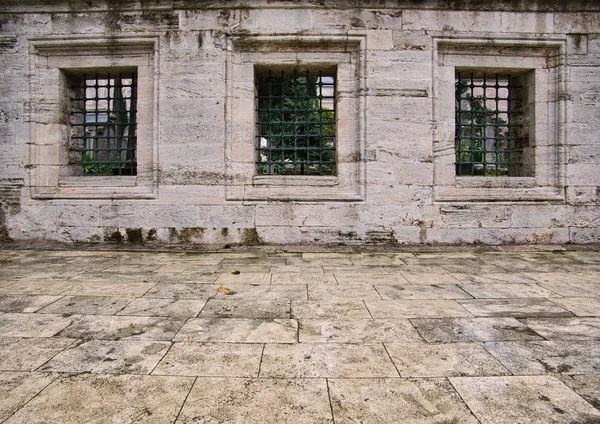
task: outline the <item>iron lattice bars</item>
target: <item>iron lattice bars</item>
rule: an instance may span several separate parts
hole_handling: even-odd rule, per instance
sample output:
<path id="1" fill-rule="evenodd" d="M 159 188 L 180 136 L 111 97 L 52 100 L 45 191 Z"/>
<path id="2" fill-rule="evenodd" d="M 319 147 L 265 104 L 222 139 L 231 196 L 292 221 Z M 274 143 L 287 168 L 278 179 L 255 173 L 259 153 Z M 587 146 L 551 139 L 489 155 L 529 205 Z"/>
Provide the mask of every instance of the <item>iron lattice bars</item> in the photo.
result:
<path id="1" fill-rule="evenodd" d="M 83 74 L 73 90 L 75 94 L 72 100 L 71 121 L 72 137 L 80 154 L 76 160 L 71 160 L 70 164 L 81 166 L 85 175 L 137 175 L 136 150 L 136 106 L 137 80 L 135 72 L 114 74 Z"/>
<path id="2" fill-rule="evenodd" d="M 457 73 L 455 82 L 456 106 L 455 124 L 456 175 L 510 176 L 522 164 L 518 161 L 523 151 L 519 120 L 521 113 L 522 96 L 520 95 L 522 87 L 518 86 L 511 75 L 495 74 L 465 74 Z"/>
<path id="3" fill-rule="evenodd" d="M 270 70 L 256 75 L 256 171 L 258 175 L 336 175 L 335 147 L 336 133 L 336 81 L 334 73 L 326 73 L 322 71 L 290 72 L 275 72 Z"/>

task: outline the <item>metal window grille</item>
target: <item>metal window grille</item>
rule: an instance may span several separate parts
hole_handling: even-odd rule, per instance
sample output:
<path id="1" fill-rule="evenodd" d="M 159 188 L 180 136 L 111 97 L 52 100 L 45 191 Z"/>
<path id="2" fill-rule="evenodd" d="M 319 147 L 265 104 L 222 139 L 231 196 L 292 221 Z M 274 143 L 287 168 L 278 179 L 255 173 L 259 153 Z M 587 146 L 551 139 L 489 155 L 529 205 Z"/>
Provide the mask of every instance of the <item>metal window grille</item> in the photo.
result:
<path id="1" fill-rule="evenodd" d="M 522 97 L 522 88 L 514 83 L 514 79 L 511 75 L 493 74 L 456 74 L 456 124 L 455 137 L 456 159 L 456 175 L 510 176 L 523 164 L 518 162 L 522 154 L 522 139 L 519 135 Z"/>
<path id="2" fill-rule="evenodd" d="M 336 125 L 335 76 L 330 73 L 318 72 L 269 72 L 257 74 L 256 81 L 256 169 L 258 175 L 336 175 L 335 149 Z"/>
<path id="3" fill-rule="evenodd" d="M 130 72 L 114 74 L 83 74 L 73 89 L 71 117 L 72 138 L 78 152 L 75 158 L 70 161 L 71 165 L 81 166 L 85 175 L 136 175 L 137 171 L 136 154 L 136 97 L 137 87 L 136 74 Z"/>

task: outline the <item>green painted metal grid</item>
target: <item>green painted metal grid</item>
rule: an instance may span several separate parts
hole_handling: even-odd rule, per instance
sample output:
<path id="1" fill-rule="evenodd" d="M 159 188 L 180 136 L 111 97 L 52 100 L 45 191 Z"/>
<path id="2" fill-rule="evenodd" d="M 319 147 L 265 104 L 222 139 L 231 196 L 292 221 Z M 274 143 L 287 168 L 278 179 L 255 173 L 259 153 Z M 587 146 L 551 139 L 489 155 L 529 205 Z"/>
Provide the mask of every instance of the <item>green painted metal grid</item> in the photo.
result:
<path id="1" fill-rule="evenodd" d="M 522 97 L 516 94 L 521 87 L 515 84 L 512 75 L 488 74 L 476 75 L 472 73 L 465 74 L 457 73 L 456 80 L 456 112 L 455 121 L 456 175 L 510 176 L 515 168 L 523 165 L 515 159 L 522 157 L 522 139 L 519 135 L 520 125 L 516 119 L 521 113 Z"/>
<path id="2" fill-rule="evenodd" d="M 112 74 L 84 74 L 77 85 L 73 89 L 75 95 L 72 101 L 74 106 L 71 112 L 71 122 L 73 137 L 81 154 L 79 160 L 72 160 L 69 164 L 81 166 L 85 175 L 137 175 L 136 148 L 137 141 L 136 136 L 137 77 L 135 72 Z"/>
<path id="3" fill-rule="evenodd" d="M 336 175 L 335 147 L 336 133 L 336 82 L 335 75 L 321 71 L 305 72 L 267 71 L 256 75 L 256 171 L 258 175 Z"/>

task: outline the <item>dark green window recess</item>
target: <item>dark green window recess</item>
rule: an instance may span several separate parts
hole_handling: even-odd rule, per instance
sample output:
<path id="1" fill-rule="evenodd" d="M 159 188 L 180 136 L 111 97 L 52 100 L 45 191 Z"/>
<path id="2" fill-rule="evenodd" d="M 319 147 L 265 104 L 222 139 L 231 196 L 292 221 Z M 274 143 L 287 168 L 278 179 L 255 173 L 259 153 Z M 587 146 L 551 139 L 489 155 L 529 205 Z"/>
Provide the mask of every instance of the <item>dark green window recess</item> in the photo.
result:
<path id="1" fill-rule="evenodd" d="M 456 176 L 512 176 L 521 174 L 523 147 L 523 139 L 521 135 L 523 88 L 515 83 L 516 78 L 507 74 L 496 74 L 456 73 L 456 113 L 455 117 L 456 127 L 455 134 Z"/>
<path id="2" fill-rule="evenodd" d="M 302 72 L 264 71 L 256 74 L 256 171 L 258 175 L 336 175 L 336 149 L 335 145 L 336 135 L 336 86 L 335 72 L 311 71 Z"/>
<path id="3" fill-rule="evenodd" d="M 84 74 L 73 78 L 71 113 L 72 142 L 70 156 L 70 165 L 80 167 L 84 175 L 137 175 L 136 152 L 136 73 L 129 73 Z"/>

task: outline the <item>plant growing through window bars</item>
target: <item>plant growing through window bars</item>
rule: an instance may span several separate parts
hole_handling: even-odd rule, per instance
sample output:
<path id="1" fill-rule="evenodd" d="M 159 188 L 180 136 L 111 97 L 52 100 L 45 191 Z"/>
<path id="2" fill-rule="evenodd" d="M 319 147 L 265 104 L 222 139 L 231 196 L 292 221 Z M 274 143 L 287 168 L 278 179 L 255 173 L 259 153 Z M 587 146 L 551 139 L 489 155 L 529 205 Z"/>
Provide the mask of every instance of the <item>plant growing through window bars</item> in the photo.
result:
<path id="1" fill-rule="evenodd" d="M 288 73 L 268 71 L 264 74 L 258 74 L 256 78 L 256 113 L 257 119 L 256 142 L 256 170 L 258 175 L 336 175 L 335 146 L 336 127 L 335 76 L 321 72 Z"/>
<path id="2" fill-rule="evenodd" d="M 518 167 L 523 165 L 515 160 L 521 157 L 522 149 L 522 140 L 519 134 L 520 125 L 518 123 L 521 112 L 521 98 L 518 94 L 521 88 L 514 83 L 510 75 L 492 74 L 483 74 L 479 76 L 458 73 L 456 79 L 456 123 L 455 138 L 456 160 L 456 175 L 509 176 Z"/>
<path id="3" fill-rule="evenodd" d="M 137 171 L 136 156 L 136 93 L 137 85 L 135 73 L 127 73 L 109 74 L 84 74 L 73 89 L 73 93 L 71 117 L 72 139 L 77 155 L 70 161 L 70 165 L 77 165 L 82 168 L 84 175 L 136 175 Z"/>

